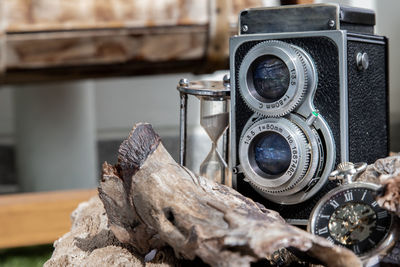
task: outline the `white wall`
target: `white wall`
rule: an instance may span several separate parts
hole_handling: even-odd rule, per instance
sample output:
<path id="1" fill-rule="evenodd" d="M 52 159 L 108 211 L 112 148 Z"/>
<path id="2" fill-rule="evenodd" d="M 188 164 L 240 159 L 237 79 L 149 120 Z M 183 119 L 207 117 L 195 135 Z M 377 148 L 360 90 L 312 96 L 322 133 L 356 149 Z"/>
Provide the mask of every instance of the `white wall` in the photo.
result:
<path id="1" fill-rule="evenodd" d="M 176 89 L 179 79 L 183 77 L 191 79 L 202 79 L 202 76 L 197 77 L 191 74 L 186 73 L 182 74 L 148 76 L 129 78 L 101 79 L 95 80 L 95 103 L 97 131 L 99 140 L 116 139 L 125 137 L 134 123 L 143 121 L 152 123 L 156 129 L 167 135 L 177 135 L 179 132 L 178 128 L 179 122 L 179 94 Z M 9 145 L 15 143 L 15 106 L 14 95 L 16 90 L 19 90 L 19 86 L 4 86 L 0 88 L 0 145 L 5 144 Z M 189 124 L 194 125 L 198 123 L 198 116 L 199 104 L 196 98 L 190 98 L 189 105 L 193 112 L 188 113 L 189 116 L 188 120 Z M 32 84 L 32 90 L 35 90 Z"/>
<path id="2" fill-rule="evenodd" d="M 46 83 L 40 84 L 28 84 L 14 89 L 15 111 L 16 163 L 19 186 L 24 191 L 42 191 L 83 188 L 94 188 L 98 183 L 97 150 L 93 86 L 93 81 L 83 81 Z"/>
<path id="3" fill-rule="evenodd" d="M 380 0 L 376 2 L 377 21 L 376 32 L 381 35 L 386 35 L 389 39 L 389 69 L 390 91 L 390 100 L 391 120 L 392 124 L 400 124 L 400 49 L 399 51 L 400 43 L 400 32 L 399 28 L 400 24 L 400 17 L 398 11 L 400 8 L 400 0 Z"/>
<path id="4" fill-rule="evenodd" d="M 0 87 L 0 145 L 5 144 L 14 144 L 14 121 L 15 117 L 14 108 L 14 90 L 8 87 Z"/>
<path id="5" fill-rule="evenodd" d="M 175 74 L 173 75 L 165 75 L 147 76 L 132 78 L 125 78 L 97 80 L 95 93 L 96 97 L 96 112 L 97 120 L 98 138 L 102 140 L 109 139 L 118 139 L 126 136 L 133 125 L 137 122 L 149 122 L 159 131 L 167 135 L 179 135 L 179 94 L 176 88 L 180 78 L 196 79 L 192 74 Z M 192 125 L 198 122 L 198 113 L 194 112 L 189 112 L 188 122 Z M 188 106 L 194 110 L 198 110 L 198 102 L 191 98 Z"/>

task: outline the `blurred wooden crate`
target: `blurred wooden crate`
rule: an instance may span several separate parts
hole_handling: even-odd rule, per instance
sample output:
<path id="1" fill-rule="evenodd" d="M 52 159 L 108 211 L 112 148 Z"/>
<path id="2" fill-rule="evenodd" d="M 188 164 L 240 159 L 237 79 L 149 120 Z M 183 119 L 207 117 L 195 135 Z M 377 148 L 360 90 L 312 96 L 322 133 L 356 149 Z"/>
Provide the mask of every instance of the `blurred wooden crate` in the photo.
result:
<path id="1" fill-rule="evenodd" d="M 92 0 L 1 0 L 0 5 L 0 12 L 5 15 L 0 17 L 0 83 L 6 84 L 102 77 L 108 77 L 179 72 L 206 72 L 221 68 L 211 62 L 209 57 L 215 44 L 221 50 L 214 54 L 219 56 L 224 68 L 228 68 L 228 36 L 237 33 L 237 15 L 240 10 L 249 7 L 262 6 L 262 0 L 213 0 L 205 1 L 183 0 L 158 0 L 156 4 L 150 1 Z"/>

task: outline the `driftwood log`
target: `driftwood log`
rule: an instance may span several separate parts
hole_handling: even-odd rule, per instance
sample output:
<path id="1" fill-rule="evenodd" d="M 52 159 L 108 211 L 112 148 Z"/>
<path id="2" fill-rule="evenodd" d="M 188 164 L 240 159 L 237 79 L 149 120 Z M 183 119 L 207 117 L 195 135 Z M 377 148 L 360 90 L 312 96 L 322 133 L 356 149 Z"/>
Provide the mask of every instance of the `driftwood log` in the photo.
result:
<path id="1" fill-rule="evenodd" d="M 176 266 L 184 266 L 186 262 L 178 261 L 174 255 L 171 248 L 160 251 L 152 262 L 144 263 L 144 257 L 135 252 L 133 248 L 127 244 L 123 244 L 118 241 L 108 226 L 108 220 L 102 203 L 98 196 L 94 196 L 88 201 L 82 203 L 71 213 L 71 219 L 72 223 L 71 230 L 60 238 L 54 244 L 55 249 L 51 257 L 44 265 L 44 267 L 52 267 L 83 266 L 87 267 L 112 266 L 169 267 Z"/>
<path id="2" fill-rule="evenodd" d="M 173 248 L 176 256 L 191 259 L 198 257 L 204 262 L 213 266 L 249 266 L 250 262 L 254 262 L 267 258 L 271 259 L 276 251 L 286 247 L 291 251 L 303 252 L 309 257 L 329 266 L 361 266 L 359 259 L 349 250 L 335 246 L 324 239 L 312 235 L 298 228 L 287 224 L 278 214 L 247 198 L 230 188 L 196 175 L 189 170 L 176 163 L 162 145 L 159 137 L 149 124 L 137 124 L 119 148 L 118 163 L 114 166 L 104 163 L 99 195 L 104 205 L 107 215 L 110 229 L 121 243 L 130 244 L 139 254 L 146 255 L 149 261 L 157 250 L 169 246 Z"/>

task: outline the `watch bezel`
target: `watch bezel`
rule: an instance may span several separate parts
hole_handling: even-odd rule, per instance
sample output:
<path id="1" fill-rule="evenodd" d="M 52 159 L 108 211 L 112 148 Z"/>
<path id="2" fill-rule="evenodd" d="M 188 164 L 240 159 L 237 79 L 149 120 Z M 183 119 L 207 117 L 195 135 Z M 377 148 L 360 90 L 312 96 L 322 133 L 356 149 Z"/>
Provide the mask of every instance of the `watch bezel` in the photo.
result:
<path id="1" fill-rule="evenodd" d="M 381 187 L 377 184 L 366 182 L 353 182 L 353 183 L 342 185 L 332 190 L 319 200 L 318 204 L 314 208 L 311 213 L 310 218 L 307 225 L 307 231 L 315 235 L 314 231 L 317 217 L 323 206 L 325 206 L 333 196 L 339 193 L 350 189 L 363 188 L 370 189 L 376 191 Z M 385 238 L 373 249 L 365 254 L 357 255 L 362 261 L 369 259 L 375 256 L 384 255 L 389 249 L 393 247 L 398 237 L 398 233 L 395 226 L 397 223 L 397 221 L 393 214 L 389 213 L 390 217 L 390 224 L 388 232 Z"/>

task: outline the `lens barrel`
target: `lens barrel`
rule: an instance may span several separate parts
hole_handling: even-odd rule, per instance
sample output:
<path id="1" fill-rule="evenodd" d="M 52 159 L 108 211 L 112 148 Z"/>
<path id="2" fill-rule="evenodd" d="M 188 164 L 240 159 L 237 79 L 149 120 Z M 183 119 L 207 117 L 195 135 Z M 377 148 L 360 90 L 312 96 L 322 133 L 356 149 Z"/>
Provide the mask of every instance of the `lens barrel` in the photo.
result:
<path id="1" fill-rule="evenodd" d="M 300 47 L 278 40 L 262 41 L 251 48 L 240 63 L 237 88 L 243 101 L 254 113 L 247 122 L 242 131 L 239 143 L 238 155 L 241 169 L 244 175 L 253 188 L 266 198 L 280 204 L 295 204 L 305 201 L 314 195 L 327 179 L 325 164 L 332 165 L 332 151 L 326 152 L 327 147 L 333 147 L 333 141 L 324 137 L 330 135 L 330 131 L 321 116 L 317 120 L 315 129 L 313 115 L 314 108 L 312 101 L 317 85 L 317 70 L 311 57 Z M 330 157 L 325 160 L 326 153 Z"/>
<path id="2" fill-rule="evenodd" d="M 304 201 L 306 197 L 301 193 L 314 178 L 320 173 L 323 168 L 324 160 L 324 155 L 322 143 L 316 131 L 307 125 L 304 119 L 295 114 L 291 114 L 284 118 L 268 118 L 253 116 L 247 123 L 242 133 L 239 145 L 239 158 L 242 170 L 246 178 L 255 189 L 264 196 L 272 201 L 283 204 L 292 204 Z M 253 118 L 258 118 L 254 122 Z"/>
<path id="3" fill-rule="evenodd" d="M 244 132 L 239 147 L 239 156 L 245 173 L 252 183 L 258 187 L 273 194 L 283 193 L 293 188 L 303 177 L 308 168 L 308 164 L 310 156 L 310 152 L 307 146 L 307 140 L 305 136 L 298 126 L 284 118 L 272 118 L 268 119 L 264 119 L 256 123 Z"/>
<path id="4" fill-rule="evenodd" d="M 231 51 L 234 56 L 231 61 L 233 67 L 231 71 L 236 76 L 231 81 L 233 105 L 231 107 L 233 117 L 231 121 L 232 133 L 232 150 L 235 156 L 231 163 L 237 173 L 233 178 L 233 186 L 241 186 L 239 179 L 249 183 L 253 189 L 267 199 L 278 204 L 287 205 L 299 204 L 315 196 L 326 184 L 330 171 L 335 163 L 336 155 L 335 144 L 331 129 L 322 115 L 317 112 L 314 101 L 318 86 L 318 71 L 312 58 L 303 47 L 303 43 L 296 42 L 300 47 L 291 43 L 296 41 L 281 36 L 280 40 L 265 40 L 277 36 L 276 35 L 255 35 L 250 38 L 235 37 Z M 248 120 L 243 127 L 243 120 Z M 237 136 L 240 129 L 240 138 Z M 242 105 L 247 105 L 248 109 Z"/>
<path id="5" fill-rule="evenodd" d="M 287 114 L 294 110 L 301 102 L 308 88 L 308 84 L 312 84 L 314 80 L 315 67 L 312 61 L 305 51 L 298 47 L 281 41 L 272 40 L 259 43 L 251 49 L 242 60 L 239 71 L 239 91 L 246 104 L 254 111 L 259 114 L 269 117 L 279 117 Z"/>

